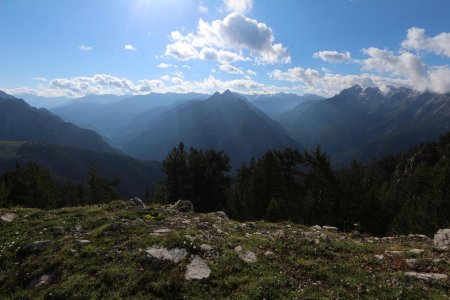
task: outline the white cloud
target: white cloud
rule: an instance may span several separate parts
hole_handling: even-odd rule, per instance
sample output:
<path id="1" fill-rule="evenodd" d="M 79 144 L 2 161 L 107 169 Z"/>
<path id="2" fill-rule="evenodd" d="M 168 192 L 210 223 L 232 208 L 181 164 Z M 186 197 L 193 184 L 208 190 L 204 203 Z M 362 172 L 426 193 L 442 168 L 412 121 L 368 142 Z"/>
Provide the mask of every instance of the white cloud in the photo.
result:
<path id="1" fill-rule="evenodd" d="M 199 1 L 199 4 L 198 9 L 200 13 L 204 14 L 208 14 L 209 10 L 207 6 L 205 5 L 203 1 Z"/>
<path id="2" fill-rule="evenodd" d="M 251 11 L 253 7 L 253 0 L 224 0 L 224 6 L 227 12 L 238 12 L 243 14 L 247 13 Z"/>
<path id="3" fill-rule="evenodd" d="M 238 67 L 227 64 L 223 64 L 225 65 L 220 65 L 220 70 L 228 73 L 235 74 L 243 75 L 244 73 L 244 71 Z"/>
<path id="4" fill-rule="evenodd" d="M 93 47 L 92 46 L 80 45 L 79 48 L 81 51 L 89 52 L 93 50 Z"/>
<path id="5" fill-rule="evenodd" d="M 249 69 L 249 70 L 246 71 L 246 73 L 250 76 L 255 76 L 258 74 L 254 71 Z"/>
<path id="6" fill-rule="evenodd" d="M 228 63 L 242 61 L 247 61 L 251 59 L 244 57 L 240 54 L 234 52 L 223 50 L 219 50 L 212 48 L 206 47 L 202 49 L 201 50 L 199 54 L 199 58 L 203 60 L 210 60 L 217 61 L 220 63 Z"/>
<path id="7" fill-rule="evenodd" d="M 185 61 L 188 60 L 195 59 L 199 58 L 199 52 L 190 44 L 186 42 L 182 41 L 177 41 L 177 42 L 167 45 L 165 54 L 169 56 L 171 56 L 179 60 Z"/>
<path id="8" fill-rule="evenodd" d="M 197 32 L 184 35 L 177 31 L 172 32 L 170 36 L 173 43 L 166 45 L 166 54 L 181 60 L 185 60 L 202 58 L 199 54 L 205 48 L 210 51 L 211 47 L 216 48 L 216 52 L 227 51 L 228 56 L 232 55 L 236 60 L 238 56 L 240 61 L 243 55 L 237 54 L 244 50 L 248 51 L 254 56 L 256 61 L 260 63 L 289 63 L 291 58 L 286 48 L 280 43 L 274 43 L 275 36 L 271 28 L 265 24 L 253 19 L 248 18 L 239 13 L 233 13 L 228 15 L 222 20 L 216 20 L 209 23 L 200 19 L 198 25 Z"/>
<path id="9" fill-rule="evenodd" d="M 380 87 L 391 86 L 408 86 L 408 81 L 398 78 L 394 78 L 369 74 L 346 75 L 329 73 L 322 73 L 317 70 L 309 68 L 305 69 L 300 67 L 297 67 L 286 70 L 288 71 L 275 70 L 268 75 L 276 80 L 287 81 L 298 84 L 300 85 L 293 88 L 304 92 L 305 93 L 311 93 L 326 96 L 331 96 L 339 92 L 343 89 L 348 88 L 356 84 L 358 84 L 363 87 L 371 87 L 376 86 Z"/>
<path id="10" fill-rule="evenodd" d="M 124 50 L 135 51 L 138 49 L 134 46 L 130 44 L 126 44 L 125 46 L 124 44 Z"/>
<path id="11" fill-rule="evenodd" d="M 159 68 L 163 68 L 164 69 L 168 68 L 172 66 L 171 64 L 161 63 L 156 66 Z"/>
<path id="12" fill-rule="evenodd" d="M 16 88 L 14 89 L 2 88 L 6 92 L 12 94 L 28 93 L 46 97 L 66 96 L 72 98 L 81 97 L 90 94 L 99 94 L 132 95 L 147 94 L 152 92 L 161 93 L 169 92 L 184 93 L 188 92 L 211 93 L 218 91 L 223 91 L 227 89 L 242 93 L 265 93 L 288 92 L 293 90 L 287 87 L 280 87 L 262 84 L 248 78 L 225 81 L 211 76 L 198 81 L 194 81 L 184 80 L 182 72 L 175 72 L 172 76 L 164 75 L 157 79 L 147 79 L 136 81 L 105 74 L 99 74 L 89 77 L 79 77 L 50 79 L 41 85 L 37 89 L 25 88 Z"/>
<path id="13" fill-rule="evenodd" d="M 407 30 L 407 36 L 405 40 L 401 44 L 403 48 L 408 49 L 421 50 L 426 51 L 440 55 L 450 57 L 450 33 L 444 32 L 437 35 L 433 37 L 427 37 L 425 29 L 413 27 Z"/>
<path id="14" fill-rule="evenodd" d="M 344 63 L 349 62 L 352 60 L 350 52 L 346 52 L 328 51 L 320 51 L 315 53 L 314 52 L 313 57 L 316 58 L 320 59 L 323 61 L 333 63 Z"/>

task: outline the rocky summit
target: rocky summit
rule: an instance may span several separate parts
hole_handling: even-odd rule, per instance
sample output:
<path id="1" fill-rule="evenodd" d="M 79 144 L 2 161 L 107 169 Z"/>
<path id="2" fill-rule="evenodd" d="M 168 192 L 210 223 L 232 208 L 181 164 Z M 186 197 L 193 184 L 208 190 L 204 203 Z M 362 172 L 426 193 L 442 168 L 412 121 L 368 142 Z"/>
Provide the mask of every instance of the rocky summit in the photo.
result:
<path id="1" fill-rule="evenodd" d="M 43 213 L 34 209 L 17 208 L 0 210 L 0 288 L 1 299 L 240 299 L 341 299 L 356 298 L 389 299 L 411 298 L 420 299 L 447 299 L 450 292 L 450 252 L 448 248 L 448 230 L 441 230 L 432 237 L 413 234 L 406 236 L 374 237 L 367 235 L 341 232 L 338 228 L 326 226 L 304 226 L 290 223 L 240 222 L 225 218 L 223 213 L 196 214 L 189 209 L 178 210 L 176 206 L 136 205 L 130 201 L 115 201 L 108 204 L 50 210 Z"/>

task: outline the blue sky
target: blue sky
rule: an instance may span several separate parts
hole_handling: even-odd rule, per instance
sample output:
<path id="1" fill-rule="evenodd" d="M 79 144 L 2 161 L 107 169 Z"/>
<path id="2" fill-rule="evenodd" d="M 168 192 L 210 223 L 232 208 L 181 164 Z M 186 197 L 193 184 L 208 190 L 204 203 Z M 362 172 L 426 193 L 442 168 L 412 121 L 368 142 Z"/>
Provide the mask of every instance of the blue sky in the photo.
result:
<path id="1" fill-rule="evenodd" d="M 76 97 L 94 93 L 143 94 L 150 92 L 210 92 L 227 89 L 247 93 L 288 92 L 331 95 L 342 89 L 357 83 L 364 86 L 407 86 L 420 90 L 450 92 L 450 84 L 450 0 L 286 0 L 280 1 L 258 0 L 219 0 L 215 1 L 183 0 L 0 0 L 0 88 L 14 94 L 31 93 L 43 96 L 63 96 Z"/>

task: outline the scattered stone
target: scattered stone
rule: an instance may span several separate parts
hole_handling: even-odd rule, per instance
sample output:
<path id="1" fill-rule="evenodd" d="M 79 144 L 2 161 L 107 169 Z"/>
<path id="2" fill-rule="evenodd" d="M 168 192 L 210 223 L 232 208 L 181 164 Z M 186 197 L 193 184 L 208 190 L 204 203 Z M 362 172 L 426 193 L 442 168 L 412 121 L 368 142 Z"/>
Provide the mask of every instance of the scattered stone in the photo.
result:
<path id="1" fill-rule="evenodd" d="M 267 251 L 263 254 L 266 256 L 272 256 L 275 254 L 271 251 Z"/>
<path id="2" fill-rule="evenodd" d="M 378 260 L 384 260 L 384 255 L 374 255 L 374 258 Z"/>
<path id="3" fill-rule="evenodd" d="M 439 247 L 449 246 L 450 244 L 450 229 L 440 229 L 434 236 L 433 242 L 434 246 Z"/>
<path id="4" fill-rule="evenodd" d="M 442 260 L 443 259 L 433 259 L 432 262 L 436 264 L 440 263 Z"/>
<path id="5" fill-rule="evenodd" d="M 445 274 L 433 273 L 424 273 L 410 272 L 406 272 L 405 275 L 410 277 L 414 277 L 418 279 L 426 281 L 437 280 L 444 280 L 448 278 L 449 277 Z"/>
<path id="6" fill-rule="evenodd" d="M 415 255 L 419 255 L 423 253 L 424 251 L 424 249 L 410 249 L 412 250 L 408 250 L 408 253 Z"/>
<path id="7" fill-rule="evenodd" d="M 184 235 L 185 238 L 191 242 L 194 242 L 194 237 L 190 235 Z"/>
<path id="8" fill-rule="evenodd" d="M 28 284 L 27 288 L 30 289 L 36 288 L 42 286 L 47 285 L 51 283 L 52 276 L 47 274 L 44 274 L 34 279 Z"/>
<path id="9" fill-rule="evenodd" d="M 408 267 L 413 268 L 415 267 L 417 263 L 417 259 L 405 259 L 405 261 L 408 266 Z"/>
<path id="10" fill-rule="evenodd" d="M 191 201 L 187 200 L 178 200 L 177 202 L 173 204 L 173 208 L 180 212 L 185 213 L 193 212 L 194 211 L 194 207 Z"/>
<path id="11" fill-rule="evenodd" d="M 13 213 L 7 213 L 3 215 L 0 218 L 0 220 L 6 223 L 10 223 L 16 219 L 18 217 L 17 214 Z"/>
<path id="12" fill-rule="evenodd" d="M 91 241 L 84 239 L 77 239 L 76 241 L 78 245 L 82 247 L 86 246 L 91 243 Z"/>
<path id="13" fill-rule="evenodd" d="M 330 226 L 325 226 L 325 225 L 321 228 L 328 230 L 333 231 L 337 231 L 340 230 L 336 227 Z"/>
<path id="14" fill-rule="evenodd" d="M 212 250 L 213 249 L 212 246 L 206 244 L 202 244 L 200 247 L 201 250 L 207 252 Z"/>
<path id="15" fill-rule="evenodd" d="M 280 229 L 281 230 L 276 230 L 274 234 L 275 237 L 280 238 L 284 237 L 285 235 L 284 231 Z"/>
<path id="16" fill-rule="evenodd" d="M 163 229 L 158 229 L 153 231 L 152 235 L 157 235 L 157 236 L 169 233 L 171 232 L 171 229 L 165 228 L 161 228 Z"/>
<path id="17" fill-rule="evenodd" d="M 326 234 L 324 233 L 320 233 L 319 237 L 320 239 L 321 240 L 327 243 L 330 243 L 331 242 L 331 238 Z"/>
<path id="18" fill-rule="evenodd" d="M 218 211 L 214 213 L 215 215 L 223 219 L 227 220 L 229 219 L 227 215 L 224 211 Z"/>
<path id="19" fill-rule="evenodd" d="M 50 245 L 51 241 L 49 240 L 44 240 L 42 241 L 36 241 L 32 243 L 23 244 L 19 249 L 19 255 L 26 255 L 32 253 L 40 252 L 43 251 Z"/>
<path id="20" fill-rule="evenodd" d="M 192 280 L 200 280 L 205 279 L 209 277 L 211 273 L 211 271 L 206 262 L 196 255 L 192 260 L 187 267 L 185 275 L 185 279 L 189 281 Z"/>
<path id="21" fill-rule="evenodd" d="M 64 235 L 65 233 L 65 228 L 63 227 L 53 227 L 51 230 L 53 235 L 56 236 Z"/>
<path id="22" fill-rule="evenodd" d="M 386 250 L 385 253 L 386 255 L 393 256 L 397 256 L 403 254 L 403 251 L 391 250 Z"/>
<path id="23" fill-rule="evenodd" d="M 309 227 L 314 230 L 321 230 L 322 228 L 322 227 L 318 225 L 314 225 L 314 226 Z"/>
<path id="24" fill-rule="evenodd" d="M 144 251 L 151 257 L 160 260 L 166 260 L 175 263 L 177 263 L 186 258 L 187 254 L 188 254 L 186 250 L 185 249 L 177 248 L 168 249 L 163 247 L 154 246 Z"/>
<path id="25" fill-rule="evenodd" d="M 140 207 L 145 207 L 145 203 L 141 199 L 137 197 L 134 197 L 129 199 L 129 204 L 133 206 Z"/>
<path id="26" fill-rule="evenodd" d="M 254 263 L 257 261 L 257 257 L 256 256 L 253 252 L 249 251 L 243 251 L 243 248 L 240 246 L 238 246 L 234 248 L 235 251 L 241 259 L 242 260 L 247 263 Z"/>
<path id="27" fill-rule="evenodd" d="M 408 238 L 413 239 L 418 239 L 429 240 L 430 238 L 422 234 L 410 234 L 409 233 Z"/>
<path id="28" fill-rule="evenodd" d="M 241 259 L 242 260 L 247 263 L 253 263 L 257 262 L 257 258 L 255 254 L 253 252 L 249 251 L 242 251 L 244 252 L 239 252 L 238 254 Z"/>

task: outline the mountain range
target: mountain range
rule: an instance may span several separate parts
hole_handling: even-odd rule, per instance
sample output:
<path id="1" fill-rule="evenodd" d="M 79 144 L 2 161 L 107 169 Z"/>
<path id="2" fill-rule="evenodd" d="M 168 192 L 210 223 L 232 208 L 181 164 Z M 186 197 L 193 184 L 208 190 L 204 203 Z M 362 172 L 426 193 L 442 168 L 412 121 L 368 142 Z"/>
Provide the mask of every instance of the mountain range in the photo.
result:
<path id="1" fill-rule="evenodd" d="M 45 109 L 38 109 L 30 106 L 25 101 L 6 94 L 2 92 L 0 95 L 0 140 L 8 140 L 25 141 L 42 142 L 52 144 L 72 146 L 107 152 L 116 152 L 100 135 L 91 130 L 80 128 L 63 120 Z"/>
<path id="2" fill-rule="evenodd" d="M 439 94 L 427 92 L 420 92 L 405 88 L 397 88 L 391 87 L 386 91 L 382 92 L 379 88 L 362 88 L 356 85 L 328 99 L 315 102 L 306 102 L 283 114 L 277 119 L 297 142 L 310 149 L 320 144 L 324 151 L 330 155 L 335 166 L 344 166 L 354 159 L 367 163 L 374 159 L 406 150 L 419 143 L 433 140 L 450 130 L 450 94 Z"/>
<path id="3" fill-rule="evenodd" d="M 258 157 L 268 150 L 299 146 L 278 123 L 270 118 L 244 98 L 227 90 L 223 94 L 217 93 L 205 100 L 191 101 L 184 103 L 164 112 L 149 122 L 143 131 L 129 137 L 129 141 L 124 143 L 123 151 L 139 158 L 152 159 L 162 159 L 178 142 L 184 142 L 186 146 L 200 148 L 212 148 L 225 151 L 234 163 L 238 163 L 249 160 L 253 157 Z"/>
<path id="4" fill-rule="evenodd" d="M 335 167 L 345 166 L 355 159 L 368 163 L 374 159 L 406 150 L 419 143 L 433 140 L 450 129 L 450 94 L 439 94 L 392 87 L 381 90 L 375 87 L 363 88 L 356 85 L 328 99 L 313 95 L 300 96 L 293 94 L 241 95 L 228 92 L 211 95 L 190 93 L 186 94 L 151 94 L 131 97 L 107 95 L 86 97 L 52 109 L 51 112 L 65 120 L 100 133 L 105 140 L 93 132 L 63 122 L 46 110 L 32 108 L 16 98 L 2 94 L 2 105 L 17 106 L 16 115 L 7 114 L 2 109 L 4 123 L 8 115 L 9 124 L 2 126 L 3 132 L 17 122 L 18 128 L 27 128 L 22 135 L 2 135 L 3 140 L 18 139 L 84 147 L 103 151 L 112 149 L 105 141 L 129 155 L 142 159 L 162 159 L 178 142 L 183 142 L 188 146 L 220 149 L 228 153 L 235 164 L 257 157 L 268 150 L 289 147 L 311 149 L 319 145 L 329 155 Z M 53 130 L 54 136 L 42 138 L 38 129 L 44 125 Z M 77 139 L 72 133 L 76 127 L 78 131 L 91 134 Z M 88 141 L 94 138 L 104 146 L 93 146 Z M 34 117 L 17 114 L 21 111 L 31 113 Z M 34 125 L 36 115 L 40 121 Z M 66 129 L 58 131 L 64 125 Z"/>

